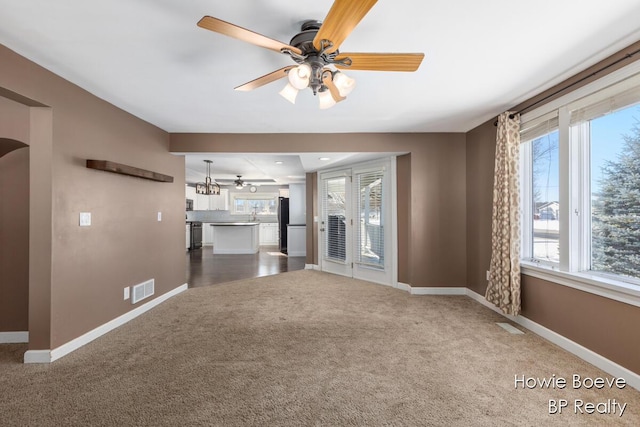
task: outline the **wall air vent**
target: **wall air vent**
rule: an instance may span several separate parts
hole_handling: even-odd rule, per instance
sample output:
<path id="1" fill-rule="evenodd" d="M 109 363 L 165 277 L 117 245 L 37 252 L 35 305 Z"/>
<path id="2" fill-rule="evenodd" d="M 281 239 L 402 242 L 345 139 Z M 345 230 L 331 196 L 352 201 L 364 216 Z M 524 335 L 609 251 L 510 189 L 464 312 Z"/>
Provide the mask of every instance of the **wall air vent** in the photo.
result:
<path id="1" fill-rule="evenodd" d="M 155 289 L 154 288 L 154 278 L 149 280 L 141 283 L 132 287 L 131 303 L 134 304 L 154 294 Z"/>

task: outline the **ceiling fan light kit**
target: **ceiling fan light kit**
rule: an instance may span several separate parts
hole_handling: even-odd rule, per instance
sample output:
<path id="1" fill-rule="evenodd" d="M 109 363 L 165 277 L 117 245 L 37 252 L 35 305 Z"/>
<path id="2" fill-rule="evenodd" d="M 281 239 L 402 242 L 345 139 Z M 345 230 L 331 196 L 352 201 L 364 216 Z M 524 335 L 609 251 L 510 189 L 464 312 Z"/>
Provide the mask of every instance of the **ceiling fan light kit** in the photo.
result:
<path id="1" fill-rule="evenodd" d="M 322 109 L 327 109 L 333 106 L 337 103 L 333 98 L 329 90 L 327 88 L 326 90 L 322 90 L 318 93 L 319 101 L 319 108 Z"/>
<path id="2" fill-rule="evenodd" d="M 290 56 L 298 65 L 284 67 L 235 88 L 241 91 L 249 91 L 285 77 L 288 77 L 288 84 L 278 93 L 293 104 L 299 91 L 307 88 L 311 89 L 314 95 L 318 95 L 320 109 L 326 109 L 345 99 L 355 86 L 355 80 L 335 68 L 344 69 L 378 71 L 397 71 L 412 72 L 418 69 L 424 57 L 424 53 L 340 53 L 338 49 L 359 22 L 375 4 L 378 0 L 335 0 L 323 23 L 313 20 L 305 21 L 301 27 L 301 31 L 292 38 L 289 45 L 235 25 L 210 16 L 205 16 L 197 23 L 200 27 Z"/>
<path id="3" fill-rule="evenodd" d="M 295 101 L 299 90 L 297 89 L 289 83 L 278 93 L 286 99 L 293 104 L 295 104 Z"/>

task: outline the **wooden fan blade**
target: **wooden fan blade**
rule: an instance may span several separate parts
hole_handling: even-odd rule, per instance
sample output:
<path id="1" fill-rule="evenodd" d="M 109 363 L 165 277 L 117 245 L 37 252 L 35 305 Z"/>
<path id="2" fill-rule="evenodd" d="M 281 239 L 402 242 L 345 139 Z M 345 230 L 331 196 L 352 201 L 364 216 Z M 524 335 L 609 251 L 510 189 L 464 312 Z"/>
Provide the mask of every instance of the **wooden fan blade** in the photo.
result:
<path id="1" fill-rule="evenodd" d="M 341 53 L 334 58 L 337 61 L 350 58 L 352 62 L 351 66 L 345 66 L 336 64 L 337 68 L 348 70 L 395 71 L 413 72 L 418 69 L 424 57 L 424 53 Z"/>
<path id="2" fill-rule="evenodd" d="M 249 82 L 235 88 L 235 90 L 242 91 L 250 91 L 257 88 L 280 79 L 286 77 L 289 70 L 296 66 L 286 66 Z"/>
<path id="3" fill-rule="evenodd" d="M 204 16 L 197 24 L 199 27 L 238 39 L 252 44 L 279 52 L 284 48 L 299 54 L 302 54 L 301 50 L 297 48 L 254 32 L 222 20 L 209 16 Z"/>
<path id="4" fill-rule="evenodd" d="M 319 50 L 321 49 L 321 40 L 328 40 L 332 42 L 333 46 L 327 50 L 328 54 L 337 50 L 341 44 L 349 35 L 361 20 L 375 4 L 378 0 L 335 0 L 313 41 L 314 47 Z"/>

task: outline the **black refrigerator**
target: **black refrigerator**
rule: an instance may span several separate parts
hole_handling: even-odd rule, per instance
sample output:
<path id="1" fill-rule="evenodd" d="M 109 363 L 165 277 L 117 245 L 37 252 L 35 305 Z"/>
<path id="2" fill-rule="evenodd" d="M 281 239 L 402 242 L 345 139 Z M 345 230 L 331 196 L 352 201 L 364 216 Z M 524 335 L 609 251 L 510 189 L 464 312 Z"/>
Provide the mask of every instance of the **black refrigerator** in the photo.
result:
<path id="1" fill-rule="evenodd" d="M 278 210 L 279 239 L 279 249 L 281 253 L 287 254 L 287 227 L 289 223 L 289 198 L 283 197 L 279 197 Z"/>

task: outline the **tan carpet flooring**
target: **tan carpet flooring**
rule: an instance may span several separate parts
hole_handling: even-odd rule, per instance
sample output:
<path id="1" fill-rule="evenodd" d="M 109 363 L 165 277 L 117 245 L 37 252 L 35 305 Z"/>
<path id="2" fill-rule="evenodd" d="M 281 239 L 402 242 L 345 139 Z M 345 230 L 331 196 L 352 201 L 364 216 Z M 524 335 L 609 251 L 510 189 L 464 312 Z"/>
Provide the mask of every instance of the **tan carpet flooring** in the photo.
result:
<path id="1" fill-rule="evenodd" d="M 140 317 L 50 365 L 22 365 L 23 345 L 0 345 L 0 426 L 193 426 L 367 426 L 640 425 L 640 393 L 628 386 L 624 389 L 585 390 L 514 389 L 514 376 L 541 377 L 561 376 L 604 377 L 610 376 L 533 334 L 512 335 L 495 324 L 505 319 L 465 296 L 413 296 L 395 289 L 313 271 L 299 271 L 187 290 Z M 611 399 L 627 404 L 624 415 L 573 414 L 574 399 L 597 403 Z M 568 399 L 571 405 L 560 415 L 548 415 L 548 399 Z"/>

